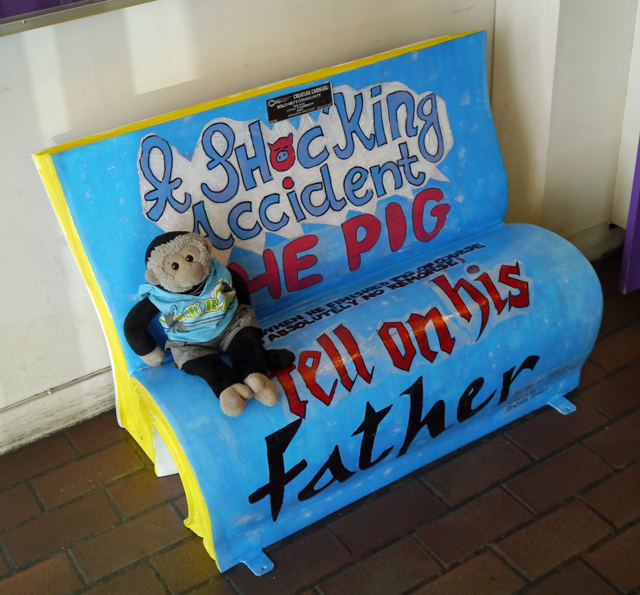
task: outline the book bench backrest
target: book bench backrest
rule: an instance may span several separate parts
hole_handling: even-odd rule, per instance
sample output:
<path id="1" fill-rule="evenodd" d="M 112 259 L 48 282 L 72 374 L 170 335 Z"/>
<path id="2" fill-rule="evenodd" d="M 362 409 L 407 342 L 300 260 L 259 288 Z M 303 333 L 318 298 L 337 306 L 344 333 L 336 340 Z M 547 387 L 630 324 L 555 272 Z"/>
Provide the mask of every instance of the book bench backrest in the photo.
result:
<path id="1" fill-rule="evenodd" d="M 507 201 L 506 179 L 488 104 L 485 34 L 479 33 L 435 40 L 314 73 L 135 124 L 43 152 L 35 157 L 60 213 L 71 220 L 114 325 L 118 344 L 110 347 L 123 350 L 129 373 L 144 365 L 123 340 L 122 321 L 137 299 L 136 292 L 144 273 L 144 250 L 154 235 L 169 230 L 199 231 L 213 240 L 219 260 L 242 271 L 248 279 L 256 310 L 264 327 L 336 297 L 363 290 L 380 279 L 405 270 L 429 252 L 503 222 Z M 161 342 L 163 333 L 157 326 L 153 331 Z"/>

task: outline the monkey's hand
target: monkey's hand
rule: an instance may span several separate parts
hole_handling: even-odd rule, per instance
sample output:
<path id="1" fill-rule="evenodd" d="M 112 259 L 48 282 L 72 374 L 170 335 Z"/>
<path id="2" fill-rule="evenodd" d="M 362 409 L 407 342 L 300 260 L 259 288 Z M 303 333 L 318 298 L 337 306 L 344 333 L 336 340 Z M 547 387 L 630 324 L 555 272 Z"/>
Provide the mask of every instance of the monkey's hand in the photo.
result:
<path id="1" fill-rule="evenodd" d="M 124 331 L 125 337 L 129 345 L 136 354 L 142 359 L 145 364 L 156 367 L 162 364 L 164 357 L 164 351 L 157 345 L 156 341 L 147 330 L 147 328 L 152 319 L 159 313 L 159 309 L 147 297 L 135 305 L 128 314 L 124 322 Z"/>
<path id="2" fill-rule="evenodd" d="M 165 357 L 165 351 L 159 346 L 157 344 L 154 350 L 148 354 L 140 356 L 144 363 L 150 366 L 156 367 L 160 366 L 163 362 Z"/>

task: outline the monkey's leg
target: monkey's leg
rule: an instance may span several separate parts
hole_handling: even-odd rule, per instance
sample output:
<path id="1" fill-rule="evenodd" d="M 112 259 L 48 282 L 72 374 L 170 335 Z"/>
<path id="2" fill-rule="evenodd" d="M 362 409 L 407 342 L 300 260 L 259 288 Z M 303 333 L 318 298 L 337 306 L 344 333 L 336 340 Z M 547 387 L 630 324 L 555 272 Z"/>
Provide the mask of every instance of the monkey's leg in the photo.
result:
<path id="1" fill-rule="evenodd" d="M 236 372 L 224 363 L 218 354 L 211 354 L 186 362 L 181 369 L 189 374 L 201 377 L 209 384 L 215 395 L 219 397 L 222 411 L 229 416 L 238 416 L 243 412 L 246 406 L 246 401 L 252 398 L 252 390 L 247 385 L 243 384 Z"/>
<path id="2" fill-rule="evenodd" d="M 273 406 L 279 402 L 279 393 L 268 376 L 267 352 L 262 344 L 261 331 L 254 327 L 244 327 L 236 334 L 227 348 L 227 353 L 232 361 L 234 369 L 240 377 L 244 379 L 244 384 L 250 387 L 258 401 L 268 406 Z"/>
<path id="3" fill-rule="evenodd" d="M 287 367 L 294 363 L 295 359 L 295 355 L 288 349 L 265 349 L 266 357 L 268 368 L 273 372 Z"/>

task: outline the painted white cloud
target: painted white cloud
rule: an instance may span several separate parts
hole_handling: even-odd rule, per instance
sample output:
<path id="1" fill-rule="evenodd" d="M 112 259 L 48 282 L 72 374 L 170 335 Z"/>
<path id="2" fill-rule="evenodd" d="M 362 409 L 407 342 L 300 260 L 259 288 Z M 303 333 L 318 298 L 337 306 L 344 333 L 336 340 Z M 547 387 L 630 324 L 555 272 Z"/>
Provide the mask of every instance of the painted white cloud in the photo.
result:
<path id="1" fill-rule="evenodd" d="M 302 235 L 302 223 L 341 225 L 349 212 L 375 213 L 378 198 L 394 195 L 412 199 L 416 191 L 426 185 L 429 179 L 448 181 L 437 167 L 454 145 L 444 100 L 429 92 L 419 95 L 400 83 L 391 81 L 357 91 L 345 85 L 334 88 L 334 105 L 328 109 L 299 117 L 297 129 L 289 119 L 270 126 L 260 121 L 238 121 L 228 118 L 214 119 L 203 128 L 191 159 L 185 158 L 165 140 L 152 133 L 143 138 L 138 158 L 143 213 L 164 231 L 194 231 L 196 219 L 207 224 L 219 249 L 217 257 L 225 264 L 234 245 L 260 254 L 264 250 L 266 230 L 291 239 Z M 237 177 L 237 191 L 233 197 L 229 189 Z M 207 233 L 206 226 L 198 225 L 198 231 Z"/>

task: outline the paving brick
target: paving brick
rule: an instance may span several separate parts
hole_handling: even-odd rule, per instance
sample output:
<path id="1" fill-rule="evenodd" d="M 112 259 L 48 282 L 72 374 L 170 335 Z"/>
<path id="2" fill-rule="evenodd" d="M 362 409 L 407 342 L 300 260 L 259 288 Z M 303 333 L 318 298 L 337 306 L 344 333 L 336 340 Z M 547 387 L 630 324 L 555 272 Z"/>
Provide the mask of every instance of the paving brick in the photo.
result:
<path id="1" fill-rule="evenodd" d="M 3 556 L 0 553 L 0 576 L 7 574 L 10 570 L 10 569 Z"/>
<path id="2" fill-rule="evenodd" d="M 150 508 L 184 493 L 182 484 L 178 474 L 158 478 L 152 469 L 147 469 L 112 486 L 108 490 L 126 517 L 130 517 Z"/>
<path id="3" fill-rule="evenodd" d="M 615 591 L 592 571 L 580 562 L 577 562 L 555 574 L 527 592 L 528 595 L 617 595 Z"/>
<path id="4" fill-rule="evenodd" d="M 316 582 L 328 574 L 334 572 L 352 561 L 353 557 L 348 552 L 327 529 L 320 529 L 290 543 L 287 546 L 268 554 L 275 564 L 275 569 L 265 577 L 256 577 L 245 565 L 240 565 L 230 571 L 227 575 L 243 595 L 287 595 Z"/>
<path id="5" fill-rule="evenodd" d="M 33 483 L 47 508 L 52 508 L 83 495 L 132 473 L 142 468 L 142 464 L 126 443 L 120 443 L 89 456 L 70 463 L 34 480 Z"/>
<path id="6" fill-rule="evenodd" d="M 582 397 L 589 402 L 611 417 L 616 417 L 640 405 L 640 365 L 639 363 L 613 375 L 582 392 Z"/>
<path id="7" fill-rule="evenodd" d="M 609 299 L 605 305 L 600 332 L 606 335 L 613 333 L 639 320 L 640 318 L 640 292 L 636 292 L 626 295 L 618 293 Z"/>
<path id="8" fill-rule="evenodd" d="M 132 439 L 124 442 L 128 445 L 132 452 L 136 453 L 139 459 L 143 461 L 145 467 L 149 468 L 153 468 L 154 464 L 153 462 L 147 455 L 140 445 Z"/>
<path id="9" fill-rule="evenodd" d="M 90 582 L 94 581 L 123 568 L 151 554 L 180 541 L 190 534 L 170 507 L 164 506 L 84 542 L 72 549 L 77 560 Z"/>
<path id="10" fill-rule="evenodd" d="M 188 506 L 187 502 L 186 497 L 181 497 L 174 502 L 174 504 L 177 508 L 183 520 L 188 518 Z"/>
<path id="11" fill-rule="evenodd" d="M 640 523 L 629 529 L 589 554 L 585 556 L 585 560 L 610 580 L 615 585 L 626 593 L 640 584 L 640 565 L 638 561 L 638 553 L 640 549 Z"/>
<path id="12" fill-rule="evenodd" d="M 640 333 L 640 323 L 636 323 L 597 342 L 589 358 L 609 371 L 615 371 L 640 358 L 640 341 L 638 340 Z"/>
<path id="13" fill-rule="evenodd" d="M 620 273 L 620 255 L 616 255 L 591 263 L 597 274 L 601 284 L 603 293 L 606 298 L 616 295 Z"/>
<path id="14" fill-rule="evenodd" d="M 531 518 L 529 514 L 502 490 L 498 488 L 420 529 L 416 535 L 427 547 L 447 565 L 498 539 L 503 535 Z"/>
<path id="15" fill-rule="evenodd" d="M 640 410 L 604 428 L 593 436 L 583 442 L 587 446 L 615 467 L 622 467 L 640 457 L 640 433 L 638 429 L 640 425 Z"/>
<path id="16" fill-rule="evenodd" d="M 531 419 L 506 432 L 508 436 L 531 456 L 536 459 L 544 457 L 600 427 L 608 421 L 606 417 L 597 411 L 587 403 L 578 400 L 576 411 L 566 416 L 549 407 Z"/>
<path id="17" fill-rule="evenodd" d="M 358 558 L 375 549 L 376 549 L 440 514 L 447 509 L 425 488 L 414 480 L 395 490 L 363 505 L 358 509 L 331 524 L 331 528 Z"/>
<path id="18" fill-rule="evenodd" d="M 42 562 L 22 572 L 0 581 L 0 595 L 66 595 L 80 589 L 83 585 L 71 564 L 68 557 L 63 553 Z"/>
<path id="19" fill-rule="evenodd" d="M 524 586 L 525 582 L 492 552 L 487 551 L 472 559 L 439 578 L 416 591 L 413 595 L 461 595 L 465 594 L 482 595 L 508 595 L 517 591 Z"/>
<path id="20" fill-rule="evenodd" d="M 572 501 L 556 511 L 532 524 L 498 544 L 498 548 L 519 568 L 531 579 L 535 579 L 545 574 L 558 565 L 585 550 L 611 532 L 611 527 L 582 503 L 578 501 Z"/>
<path id="21" fill-rule="evenodd" d="M 433 488 L 451 505 L 455 505 L 476 494 L 483 492 L 489 487 L 529 464 L 530 460 L 500 436 L 465 453 L 455 457 L 443 465 L 431 471 L 427 471 L 422 477 Z"/>
<path id="22" fill-rule="evenodd" d="M 582 445 L 578 444 L 554 457 L 543 462 L 523 473 L 507 483 L 506 487 L 538 514 L 545 511 L 602 478 L 612 473 L 611 468 L 598 457 Z"/>
<path id="23" fill-rule="evenodd" d="M 441 569 L 437 563 L 414 539 L 409 537 L 348 568 L 336 576 L 319 585 L 323 595 L 352 595 L 356 593 L 371 595 L 397 595 L 438 573 Z"/>
<path id="24" fill-rule="evenodd" d="M 160 583 L 151 569 L 145 565 L 140 565 L 133 569 L 111 579 L 92 589 L 86 590 L 86 595 L 166 595 L 166 590 Z"/>
<path id="25" fill-rule="evenodd" d="M 28 478 L 76 458 L 76 454 L 69 442 L 63 435 L 59 435 L 40 441 L 0 457 L 0 489 Z"/>
<path id="26" fill-rule="evenodd" d="M 70 428 L 67 431 L 82 453 L 86 454 L 98 449 L 124 440 L 128 434 L 124 429 L 120 428 L 117 422 L 115 411 L 112 411 Z"/>
<path id="27" fill-rule="evenodd" d="M 216 564 L 206 552 L 201 539 L 196 538 L 154 558 L 153 564 L 173 593 L 178 594 L 198 585 L 219 574 Z"/>
<path id="28" fill-rule="evenodd" d="M 190 592 L 189 595 L 236 595 L 235 592 L 224 579 L 219 579 L 205 586 Z M 314 592 L 312 595 L 316 595 Z M 306 595 L 306 593 L 301 594 Z"/>
<path id="29" fill-rule="evenodd" d="M 621 527 L 640 517 L 640 463 L 618 474 L 590 491 L 584 496 L 584 500 L 604 516 L 617 527 Z"/>
<path id="30" fill-rule="evenodd" d="M 579 388 L 584 388 L 590 385 L 604 377 L 608 373 L 596 364 L 588 360 L 584 365 L 581 371 L 580 382 Z"/>
<path id="31" fill-rule="evenodd" d="M 99 492 L 30 521 L 4 534 L 3 538 L 14 560 L 19 566 L 50 554 L 62 548 L 70 546 L 81 539 L 119 523 L 120 519 L 103 493 Z"/>
<path id="32" fill-rule="evenodd" d="M 21 484 L 0 494 L 0 531 L 20 523 L 27 519 L 40 513 L 40 508 L 30 490 L 26 484 Z"/>

